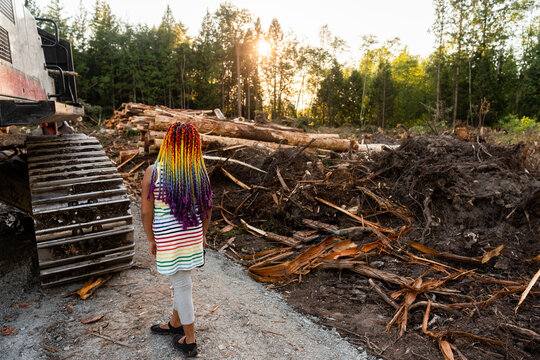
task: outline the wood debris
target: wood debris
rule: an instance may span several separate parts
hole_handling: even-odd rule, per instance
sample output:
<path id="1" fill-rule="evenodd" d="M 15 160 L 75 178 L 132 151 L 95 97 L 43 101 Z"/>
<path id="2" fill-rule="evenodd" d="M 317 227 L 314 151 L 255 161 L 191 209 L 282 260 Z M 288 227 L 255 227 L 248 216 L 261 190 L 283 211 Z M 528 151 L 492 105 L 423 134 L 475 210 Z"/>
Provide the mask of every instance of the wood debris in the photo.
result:
<path id="1" fill-rule="evenodd" d="M 89 324 L 97 322 L 101 320 L 106 315 L 103 313 L 99 314 L 96 314 L 83 319 L 81 321 L 82 324 Z"/>
<path id="2" fill-rule="evenodd" d="M 11 304 L 10 307 L 26 308 L 31 306 L 31 304 L 25 303 L 24 303 L 15 302 Z"/>
<path id="3" fill-rule="evenodd" d="M 231 246 L 235 239 L 235 237 L 231 237 L 218 251 L 219 252 L 224 252 L 227 247 Z M 228 225 L 226 226 L 229 227 L 232 229 L 232 226 Z"/>
<path id="4" fill-rule="evenodd" d="M 48 351 L 55 353 L 59 351 L 57 348 L 51 346 L 45 345 L 44 344 L 43 348 Z"/>
<path id="5" fill-rule="evenodd" d="M 138 151 L 136 152 L 127 158 L 127 159 L 117 166 L 118 171 L 119 170 L 129 162 L 135 158 L 138 154 Z"/>
<path id="6" fill-rule="evenodd" d="M 83 287 L 76 292 L 76 294 L 78 294 L 82 300 L 85 300 L 89 298 L 95 291 L 95 290 L 112 277 L 112 275 L 107 275 L 107 276 L 96 278 L 98 279 L 91 278 L 85 283 Z"/>
<path id="7" fill-rule="evenodd" d="M 2 332 L 2 336 L 17 335 L 19 331 L 18 329 L 11 327 L 6 326 L 1 328 L 0 329 L 1 334 Z"/>
<path id="8" fill-rule="evenodd" d="M 117 340 L 109 336 L 104 335 L 99 333 L 94 332 L 90 332 L 91 335 L 107 340 L 115 344 L 130 348 L 136 349 L 137 347 L 125 342 Z"/>
<path id="9" fill-rule="evenodd" d="M 482 256 L 470 257 L 453 254 L 446 252 L 442 252 L 428 247 L 413 241 L 410 241 L 409 244 L 411 247 L 426 254 L 439 258 L 457 262 L 471 263 L 482 264 L 486 263 L 494 257 L 500 255 L 504 248 L 504 245 L 501 245 Z"/>
<path id="10" fill-rule="evenodd" d="M 520 306 L 524 301 L 528 295 L 532 288 L 536 283 L 540 277 L 540 269 L 539 269 L 529 282 L 526 288 L 522 294 L 518 303 L 515 309 L 516 313 Z"/>
<path id="11" fill-rule="evenodd" d="M 540 334 L 539 334 L 532 330 L 516 326 L 512 324 L 503 324 L 502 327 L 503 327 L 514 333 L 518 334 L 522 336 L 533 340 L 539 342 L 540 340 Z"/>

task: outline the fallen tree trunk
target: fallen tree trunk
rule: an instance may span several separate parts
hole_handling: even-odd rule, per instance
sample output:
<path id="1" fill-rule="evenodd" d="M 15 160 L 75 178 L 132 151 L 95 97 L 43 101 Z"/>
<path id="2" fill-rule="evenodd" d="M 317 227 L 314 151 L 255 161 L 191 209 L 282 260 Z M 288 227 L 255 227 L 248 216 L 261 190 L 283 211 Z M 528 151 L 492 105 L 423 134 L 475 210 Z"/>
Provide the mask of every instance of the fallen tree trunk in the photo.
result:
<path id="1" fill-rule="evenodd" d="M 213 142 L 216 142 L 225 147 L 229 146 L 242 145 L 249 147 L 257 147 L 259 148 L 276 150 L 280 147 L 280 143 L 261 141 L 230 137 L 209 135 L 202 133 L 201 138 L 203 145 L 205 146 Z M 146 134 L 150 138 L 149 142 L 155 149 L 159 149 L 166 133 L 165 131 L 151 131 Z M 367 144 L 356 150 L 362 152 L 382 152 L 385 145 L 381 144 Z M 291 148 L 296 147 L 286 144 L 281 144 L 281 148 Z"/>
<path id="2" fill-rule="evenodd" d="M 280 146 L 278 143 L 264 142 L 260 141 L 237 138 L 226 137 L 209 135 L 201 134 L 201 138 L 203 146 L 207 146 L 212 143 L 217 143 L 224 147 L 239 145 L 243 145 L 247 147 L 252 147 L 259 148 L 265 150 L 277 150 Z M 153 138 L 150 142 L 154 149 L 159 150 L 163 141 L 163 137 L 158 138 Z M 285 145 L 281 145 L 282 148 L 294 148 L 291 146 Z M 163 131 L 163 136 L 165 134 Z"/>
<path id="3" fill-rule="evenodd" d="M 314 148 L 319 148 L 342 152 L 346 151 L 350 148 L 356 149 L 358 146 L 357 141 L 326 136 L 322 133 L 312 137 L 307 133 L 303 133 L 279 130 L 270 128 L 264 128 L 252 125 L 223 121 L 219 121 L 201 117 L 193 116 L 186 114 L 173 115 L 175 116 L 156 115 L 153 127 L 151 123 L 148 129 L 166 131 L 171 124 L 180 121 L 189 123 L 196 127 L 200 133 L 216 135 L 275 143 L 283 143 L 293 146 L 309 142 L 314 138 L 316 139 L 310 146 Z"/>

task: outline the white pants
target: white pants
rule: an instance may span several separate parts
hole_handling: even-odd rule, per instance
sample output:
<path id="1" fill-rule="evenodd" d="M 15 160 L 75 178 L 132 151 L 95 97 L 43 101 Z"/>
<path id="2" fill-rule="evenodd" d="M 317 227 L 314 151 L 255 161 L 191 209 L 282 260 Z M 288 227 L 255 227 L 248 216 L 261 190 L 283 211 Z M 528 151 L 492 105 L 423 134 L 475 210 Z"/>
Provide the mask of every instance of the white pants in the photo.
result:
<path id="1" fill-rule="evenodd" d="M 192 297 L 192 287 L 191 270 L 178 270 L 177 272 L 169 276 L 171 280 L 174 291 L 174 309 L 178 312 L 182 325 L 188 325 L 194 323 L 194 311 Z"/>

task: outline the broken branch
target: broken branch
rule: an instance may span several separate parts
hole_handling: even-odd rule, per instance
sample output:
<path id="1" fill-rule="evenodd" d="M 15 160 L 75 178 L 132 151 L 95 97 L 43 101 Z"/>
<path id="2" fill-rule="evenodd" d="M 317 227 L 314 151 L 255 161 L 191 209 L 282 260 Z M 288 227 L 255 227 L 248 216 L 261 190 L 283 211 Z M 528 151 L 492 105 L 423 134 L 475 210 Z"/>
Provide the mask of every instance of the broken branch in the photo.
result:
<path id="1" fill-rule="evenodd" d="M 399 306 L 397 306 L 399 305 L 390 298 L 376 285 L 374 281 L 370 278 L 368 281 L 372 288 L 380 295 L 382 299 L 397 310 Z"/>
<path id="2" fill-rule="evenodd" d="M 528 284 L 526 288 L 522 294 L 518 303 L 518 304 L 514 310 L 517 312 L 518 309 L 523 302 L 525 300 L 533 286 L 534 286 L 540 276 L 540 268 L 535 275 L 532 278 Z"/>
<path id="3" fill-rule="evenodd" d="M 120 341 L 105 335 L 100 334 L 95 332 L 90 332 L 90 334 L 104 339 L 119 345 L 130 348 L 136 349 L 136 347 L 125 342 Z"/>
<path id="4" fill-rule="evenodd" d="M 215 156 L 203 155 L 204 160 L 224 161 L 222 165 L 227 162 L 232 163 L 238 164 L 243 166 L 257 171 L 263 173 L 267 173 L 267 172 L 254 166 L 244 162 L 237 160 L 229 158 L 219 157 Z"/>
<path id="5" fill-rule="evenodd" d="M 135 158 L 138 154 L 138 152 L 136 153 L 131 156 L 126 160 L 119 165 L 117 167 L 118 171 L 119 170 L 128 163 Z"/>
<path id="6" fill-rule="evenodd" d="M 241 187 L 246 190 L 251 190 L 251 188 L 247 185 L 241 181 L 236 178 L 226 170 L 223 168 L 221 168 L 222 172 L 234 182 Z"/>

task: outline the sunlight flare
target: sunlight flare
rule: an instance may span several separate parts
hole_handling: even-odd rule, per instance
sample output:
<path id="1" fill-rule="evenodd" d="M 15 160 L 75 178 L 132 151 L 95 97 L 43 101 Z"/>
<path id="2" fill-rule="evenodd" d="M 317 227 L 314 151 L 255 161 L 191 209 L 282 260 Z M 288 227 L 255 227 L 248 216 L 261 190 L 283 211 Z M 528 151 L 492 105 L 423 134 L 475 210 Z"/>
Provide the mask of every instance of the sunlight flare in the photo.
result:
<path id="1" fill-rule="evenodd" d="M 269 55 L 271 51 L 271 47 L 270 43 L 265 40 L 262 39 L 258 41 L 257 45 L 257 49 L 259 56 L 265 57 Z"/>

